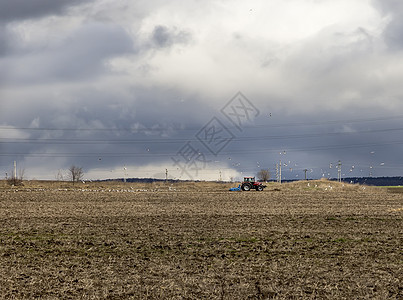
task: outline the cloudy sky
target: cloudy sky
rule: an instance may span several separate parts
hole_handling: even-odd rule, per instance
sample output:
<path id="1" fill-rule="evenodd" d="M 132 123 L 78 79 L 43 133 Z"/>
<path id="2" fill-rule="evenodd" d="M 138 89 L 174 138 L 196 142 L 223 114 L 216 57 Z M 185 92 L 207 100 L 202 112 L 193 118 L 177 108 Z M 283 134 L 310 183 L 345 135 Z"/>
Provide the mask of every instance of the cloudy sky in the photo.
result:
<path id="1" fill-rule="evenodd" d="M 275 167 L 281 160 L 283 178 L 304 178 L 304 168 L 310 178 L 337 177 L 336 165 L 341 161 L 343 176 L 399 176 L 403 174 L 403 2 L 398 0 L 230 0 L 190 1 L 126 0 L 0 0 L 0 164 L 1 178 L 11 174 L 14 160 L 28 179 L 53 179 L 64 176 L 71 165 L 83 167 L 86 179 L 137 177 L 165 178 L 166 169 L 170 178 L 191 179 L 227 179 L 256 174 L 261 168 L 270 168 L 273 177 L 277 176 Z"/>

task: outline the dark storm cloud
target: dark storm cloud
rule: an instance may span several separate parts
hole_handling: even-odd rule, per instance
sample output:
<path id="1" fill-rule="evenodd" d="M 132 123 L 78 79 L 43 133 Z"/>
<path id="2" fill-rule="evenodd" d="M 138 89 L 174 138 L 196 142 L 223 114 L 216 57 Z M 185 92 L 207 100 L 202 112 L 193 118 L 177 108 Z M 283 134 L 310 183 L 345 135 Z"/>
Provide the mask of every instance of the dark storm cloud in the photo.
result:
<path id="1" fill-rule="evenodd" d="M 8 32 L 5 27 L 0 26 L 0 57 L 6 54 L 10 48 L 10 36 Z"/>
<path id="2" fill-rule="evenodd" d="M 25 19 L 29 19 L 43 17 L 48 15 L 59 14 L 63 12 L 67 8 L 74 5 L 80 4 L 91 1 L 91 0 L 84 1 L 80 0 L 0 0 L 0 22 L 6 22 L 17 21 Z"/>
<path id="3" fill-rule="evenodd" d="M 390 17 L 391 19 L 389 23 L 386 27 L 383 34 L 385 41 L 389 47 L 393 50 L 403 50 L 403 2 L 399 0 L 376 0 L 375 5 L 382 13 Z"/>
<path id="4" fill-rule="evenodd" d="M 156 133 L 161 136 L 165 132 L 170 132 L 170 127 L 193 126 L 199 124 L 209 117 L 212 113 L 212 109 L 203 105 L 203 101 L 200 97 L 194 96 L 190 99 L 180 97 L 180 93 L 177 91 L 159 87 L 147 88 L 133 84 L 131 88 L 131 93 L 117 94 L 114 90 L 110 91 L 106 88 L 100 89 L 87 88 L 71 95 L 81 104 L 75 107 L 70 105 L 68 115 L 76 118 L 80 120 L 81 127 L 91 127 L 88 122 L 102 124 L 101 128 L 131 129 L 130 133 L 136 133 L 138 128 L 143 133 Z M 52 126 L 59 124 L 56 117 Z M 197 110 L 197 116 L 191 113 Z"/>
<path id="5" fill-rule="evenodd" d="M 387 27 L 384 33 L 385 40 L 389 46 L 392 50 L 403 50 L 403 13 L 400 13 L 400 15 L 392 20 Z"/>
<path id="6" fill-rule="evenodd" d="M 384 13 L 388 14 L 389 13 L 398 13 L 403 11 L 403 2 L 400 0 L 375 0 L 373 1 L 375 5 L 378 9 L 379 9 Z"/>
<path id="7" fill-rule="evenodd" d="M 133 94 L 124 96 L 105 89 L 93 89 L 89 87 L 69 96 L 76 99 L 75 104 L 70 104 L 61 107 L 57 102 L 43 105 L 38 101 L 36 107 L 19 114 L 24 123 L 23 127 L 29 127 L 37 120 L 38 126 L 42 128 L 74 128 L 79 130 L 56 131 L 52 130 L 25 131 L 32 140 L 55 139 L 60 142 L 40 143 L 8 144 L 1 149 L 3 153 L 65 153 L 67 157 L 56 157 L 64 160 L 59 167 L 66 169 L 73 163 L 82 166 L 87 170 L 95 168 L 113 169 L 116 165 L 133 164 L 139 166 L 166 161 L 178 151 L 186 139 L 194 139 L 194 135 L 204 122 L 207 122 L 214 112 L 203 104 L 203 100 L 195 96 L 190 99 L 180 97 L 180 92 L 159 88 L 147 89 L 143 87 L 133 87 Z M 4 121 L 12 122 L 11 118 L 5 116 Z M 91 142 L 88 145 L 82 140 Z M 172 139 L 180 139 L 172 143 Z M 10 116 L 15 113 L 10 110 Z M 75 156 L 69 157 L 69 153 Z"/>
<path id="8" fill-rule="evenodd" d="M 186 43 L 188 42 L 190 38 L 190 34 L 184 31 L 180 31 L 178 32 L 174 29 L 170 29 L 165 26 L 159 25 L 154 28 L 152 35 L 152 38 L 153 44 L 157 45 L 156 46 L 161 48 L 168 47 L 172 46 L 173 44 L 182 43 Z"/>
<path id="9" fill-rule="evenodd" d="M 51 77 L 77 79 L 89 76 L 95 75 L 104 68 L 103 64 L 105 59 L 126 53 L 130 53 L 134 51 L 133 42 L 131 38 L 121 27 L 109 24 L 92 24 L 84 26 L 75 35 L 70 38 L 66 39 L 65 44 L 59 48 L 51 49 L 49 60 L 44 59 L 45 68 L 43 74 L 48 73 Z"/>
<path id="10" fill-rule="evenodd" d="M 84 78 L 88 79 L 93 76 L 101 75 L 105 70 L 105 60 L 115 56 L 135 51 L 132 39 L 124 29 L 116 25 L 95 23 L 97 24 L 86 24 L 68 36 L 64 37 L 63 42 L 56 43 L 52 45 L 52 41 L 48 41 L 51 46 L 39 50 L 25 46 L 18 49 L 19 55 L 3 59 L 0 63 L 2 69 L 8 72 L 2 72 L 2 83 L 28 83 L 53 82 L 61 80 L 80 80 Z M 2 48 L 7 49 L 7 36 L 4 40 L 5 46 Z M 0 42 L 1 40 L 1 30 L 0 32 Z"/>

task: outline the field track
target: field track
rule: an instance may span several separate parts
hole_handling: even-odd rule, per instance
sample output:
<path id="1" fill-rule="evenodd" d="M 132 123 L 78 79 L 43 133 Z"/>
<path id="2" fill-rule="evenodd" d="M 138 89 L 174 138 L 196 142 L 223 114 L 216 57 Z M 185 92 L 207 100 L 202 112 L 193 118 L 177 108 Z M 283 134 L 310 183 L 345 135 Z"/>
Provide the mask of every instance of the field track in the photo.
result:
<path id="1" fill-rule="evenodd" d="M 12 187 L 0 182 L 0 298 L 5 299 L 131 299 L 403 299 L 403 193 L 393 190 L 323 181 L 271 184 L 264 192 L 228 192 L 228 188 L 236 184 L 202 183 L 161 183 L 149 184 L 95 183 L 85 184 L 30 182 L 21 187 Z"/>

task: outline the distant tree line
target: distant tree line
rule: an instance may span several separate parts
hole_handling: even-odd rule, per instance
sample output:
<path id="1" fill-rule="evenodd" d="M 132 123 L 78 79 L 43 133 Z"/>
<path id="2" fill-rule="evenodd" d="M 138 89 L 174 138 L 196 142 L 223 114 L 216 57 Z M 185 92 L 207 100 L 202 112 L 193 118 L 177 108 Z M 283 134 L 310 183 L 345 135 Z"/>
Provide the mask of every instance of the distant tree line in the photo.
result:
<path id="1" fill-rule="evenodd" d="M 396 176 L 394 177 L 357 177 L 343 178 L 342 181 L 348 183 L 357 184 L 361 184 L 379 186 L 397 186 L 402 185 L 403 187 L 403 177 L 401 176 Z"/>

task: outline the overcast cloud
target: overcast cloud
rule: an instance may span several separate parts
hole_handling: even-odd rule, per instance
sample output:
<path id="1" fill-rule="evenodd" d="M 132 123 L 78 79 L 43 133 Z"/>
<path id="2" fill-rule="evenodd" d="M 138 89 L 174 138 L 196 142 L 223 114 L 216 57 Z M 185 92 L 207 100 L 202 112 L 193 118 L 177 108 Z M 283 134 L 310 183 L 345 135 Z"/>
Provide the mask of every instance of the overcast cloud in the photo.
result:
<path id="1" fill-rule="evenodd" d="M 310 178 L 337 177 L 335 166 L 340 159 L 344 176 L 400 176 L 403 172 L 402 146 L 403 110 L 403 6 L 400 0 L 352 0 L 186 1 L 121 1 L 104 0 L 82 1 L 47 0 L 17 1 L 0 0 L 0 169 L 4 176 L 12 170 L 13 161 L 17 161 L 28 178 L 53 179 L 73 164 L 83 166 L 87 179 L 134 177 L 164 177 L 166 168 L 171 178 L 217 179 L 253 175 L 261 168 L 270 168 L 275 178 L 275 164 L 282 160 L 284 178 L 298 178 L 304 177 L 304 169 L 308 169 Z M 238 98 L 226 106 L 239 90 L 249 101 L 242 99 L 252 110 L 235 111 L 246 115 L 232 123 L 225 108 L 239 109 Z M 224 130 L 209 141 L 201 139 L 213 131 L 202 131 L 208 123 Z"/>
<path id="2" fill-rule="evenodd" d="M 23 21 L 27 19 L 30 19 L 56 15 L 64 13 L 67 8 L 74 5 L 89 1 L 73 0 L 32 0 L 28 1 L 22 0 L 15 0 L 11 1 L 0 1 L 0 19 L 2 22 Z"/>

